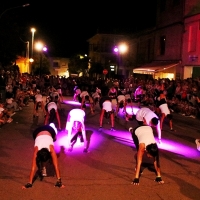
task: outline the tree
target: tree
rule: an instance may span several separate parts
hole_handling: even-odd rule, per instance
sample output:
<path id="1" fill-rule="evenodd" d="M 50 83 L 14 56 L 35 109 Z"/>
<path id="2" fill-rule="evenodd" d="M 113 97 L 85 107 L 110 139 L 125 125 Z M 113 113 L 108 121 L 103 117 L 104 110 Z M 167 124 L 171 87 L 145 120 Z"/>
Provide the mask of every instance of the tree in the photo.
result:
<path id="1" fill-rule="evenodd" d="M 91 65 L 91 67 L 89 71 L 89 75 L 92 76 L 97 74 L 101 74 L 102 76 L 103 70 L 104 68 L 102 64 L 98 62 L 92 62 Z"/>
<path id="2" fill-rule="evenodd" d="M 68 69 L 70 74 L 78 74 L 83 73 L 83 75 L 84 77 L 88 68 L 88 58 L 84 56 L 76 55 L 74 56 L 71 58 L 70 57 L 70 61 L 68 67 L 69 67 Z"/>
<path id="3" fill-rule="evenodd" d="M 32 64 L 32 74 L 35 75 L 45 75 L 43 74 L 47 75 L 51 74 L 50 71 L 50 63 L 46 56 L 42 53 L 39 53 L 35 55 L 34 58 L 34 62 Z"/>

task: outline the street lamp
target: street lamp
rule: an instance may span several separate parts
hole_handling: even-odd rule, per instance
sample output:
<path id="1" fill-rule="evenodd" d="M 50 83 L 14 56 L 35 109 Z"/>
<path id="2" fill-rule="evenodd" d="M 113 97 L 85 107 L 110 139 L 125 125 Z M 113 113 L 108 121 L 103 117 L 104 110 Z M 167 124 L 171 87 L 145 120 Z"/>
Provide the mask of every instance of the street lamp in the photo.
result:
<path id="1" fill-rule="evenodd" d="M 127 52 L 128 48 L 128 46 L 124 43 L 123 43 L 119 44 L 119 45 L 114 47 L 114 51 L 117 55 L 118 65 L 118 67 L 119 69 L 122 64 L 121 59 L 121 55 Z M 116 70 L 117 72 L 117 69 Z M 124 69 L 123 70 L 124 72 Z"/>
<path id="2" fill-rule="evenodd" d="M 31 28 L 32 36 L 32 44 L 31 57 L 33 60 L 33 50 L 34 38 L 34 34 L 36 30 L 35 28 Z"/>
<path id="3" fill-rule="evenodd" d="M 27 41 L 26 44 L 27 44 L 26 49 L 26 72 L 29 73 L 30 73 L 30 69 L 29 56 L 29 41 Z M 27 64 L 28 62 L 28 66 Z"/>
<path id="4" fill-rule="evenodd" d="M 31 50 L 31 56 L 30 60 L 31 68 L 31 75 L 33 73 L 32 68 L 33 61 L 34 61 L 33 57 L 33 53 L 34 39 L 34 34 L 36 30 L 35 28 L 31 28 L 32 36 Z"/>
<path id="5" fill-rule="evenodd" d="M 39 74 L 41 79 L 41 73 L 42 59 L 42 53 L 41 52 L 43 51 L 47 51 L 47 47 L 46 46 L 45 47 L 43 43 L 39 42 L 38 41 L 35 45 L 36 50 L 40 52 L 40 58 L 39 65 Z"/>
<path id="6" fill-rule="evenodd" d="M 4 15 L 7 11 L 18 8 L 22 7 L 26 7 L 30 5 L 31 4 L 25 4 L 23 5 L 17 6 L 8 8 L 1 13 L 0 15 L 0 19 L 1 19 L 2 15 Z"/>

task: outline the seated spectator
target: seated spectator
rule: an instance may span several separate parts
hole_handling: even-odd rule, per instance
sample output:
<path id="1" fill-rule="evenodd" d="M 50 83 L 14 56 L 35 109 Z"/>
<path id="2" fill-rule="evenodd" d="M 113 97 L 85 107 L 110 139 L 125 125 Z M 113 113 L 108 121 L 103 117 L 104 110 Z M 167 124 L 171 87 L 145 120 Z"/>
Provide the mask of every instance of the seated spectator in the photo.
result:
<path id="1" fill-rule="evenodd" d="M 2 103 L 0 103 L 0 124 L 11 123 L 13 120 L 10 116 L 7 109 L 6 109 Z"/>
<path id="2" fill-rule="evenodd" d="M 6 108 L 11 110 L 12 108 L 14 112 L 21 110 L 23 109 L 20 107 L 19 106 L 15 100 L 11 97 L 12 98 L 7 98 L 6 101 Z"/>

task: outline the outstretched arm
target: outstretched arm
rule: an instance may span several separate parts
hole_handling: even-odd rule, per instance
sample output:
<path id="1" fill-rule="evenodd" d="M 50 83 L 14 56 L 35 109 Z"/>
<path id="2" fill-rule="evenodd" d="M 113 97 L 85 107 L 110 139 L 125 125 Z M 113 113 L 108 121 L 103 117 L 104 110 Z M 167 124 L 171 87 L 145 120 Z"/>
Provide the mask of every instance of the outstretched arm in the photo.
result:
<path id="1" fill-rule="evenodd" d="M 50 145 L 50 151 L 52 159 L 54 166 L 57 179 L 58 179 L 55 185 L 57 187 L 63 188 L 66 187 L 62 184 L 61 180 L 60 173 L 58 166 L 58 161 L 56 153 L 54 149 L 54 146 L 52 145 Z"/>
<path id="2" fill-rule="evenodd" d="M 139 181 L 140 169 L 142 162 L 143 155 L 145 150 L 145 145 L 144 143 L 140 143 L 139 146 L 139 148 L 137 154 L 137 159 L 136 168 L 136 172 L 135 177 L 132 183 L 135 185 L 139 185 Z"/>
<path id="3" fill-rule="evenodd" d="M 159 163 L 157 163 L 156 159 L 154 162 L 154 165 L 156 172 L 157 175 L 155 181 L 159 183 L 159 184 L 163 184 L 164 182 L 161 177 L 161 173 Z"/>
<path id="4" fill-rule="evenodd" d="M 161 130 L 160 121 L 158 121 L 158 123 L 156 127 L 158 136 L 158 139 L 161 140 Z"/>
<path id="5" fill-rule="evenodd" d="M 36 167 L 36 160 L 38 149 L 38 148 L 36 145 L 34 148 L 34 152 L 32 161 L 32 165 L 29 178 L 29 181 L 26 185 L 22 186 L 22 189 L 26 189 L 27 188 L 32 187 L 33 178 L 36 170 L 37 165 Z"/>

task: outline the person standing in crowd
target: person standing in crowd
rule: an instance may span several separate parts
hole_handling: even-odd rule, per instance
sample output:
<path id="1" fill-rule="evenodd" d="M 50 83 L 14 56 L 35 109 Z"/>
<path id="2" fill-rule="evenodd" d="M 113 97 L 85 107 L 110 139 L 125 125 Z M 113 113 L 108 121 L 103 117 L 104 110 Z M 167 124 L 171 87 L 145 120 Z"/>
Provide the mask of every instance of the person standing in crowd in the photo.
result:
<path id="1" fill-rule="evenodd" d="M 140 108 L 136 113 L 136 120 L 137 120 L 139 125 L 142 125 L 144 123 L 150 126 L 155 127 L 156 127 L 157 132 L 158 136 L 159 143 L 161 143 L 161 135 L 160 122 L 159 118 L 153 111 L 146 107 L 142 107 L 144 108 Z"/>
<path id="2" fill-rule="evenodd" d="M 57 104 L 53 101 L 52 100 L 50 96 L 47 97 L 47 102 L 45 106 L 46 115 L 45 116 L 45 120 L 44 124 L 46 125 L 54 122 L 55 116 L 56 118 L 58 123 L 58 127 L 60 127 L 57 129 L 61 130 L 61 125 L 60 116 L 58 111 Z"/>
<path id="3" fill-rule="evenodd" d="M 32 165 L 29 178 L 29 182 L 23 186 L 22 185 L 22 189 L 31 188 L 33 184 L 35 172 L 37 168 L 41 176 L 42 176 L 42 171 L 44 166 L 47 161 L 52 160 L 54 166 L 57 179 L 57 181 L 55 185 L 55 187 L 63 188 L 65 187 L 62 183 L 59 169 L 57 156 L 54 147 L 54 141 L 56 141 L 56 137 L 57 131 L 54 124 L 49 124 L 51 125 L 44 125 L 35 129 L 33 133 L 33 139 L 35 140 L 34 151 L 32 162 Z"/>
<path id="4" fill-rule="evenodd" d="M 141 87 L 143 86 L 138 86 L 135 91 L 134 94 L 134 101 L 138 103 L 138 107 L 140 108 L 141 102 L 143 98 L 144 92 L 143 88 Z"/>
<path id="5" fill-rule="evenodd" d="M 117 91 L 115 87 L 114 86 L 114 85 L 109 89 L 108 94 L 108 95 L 112 100 L 117 98 Z"/>
<path id="6" fill-rule="evenodd" d="M 144 120 L 144 124 L 133 129 L 132 127 L 129 128 L 129 132 L 130 132 L 137 151 L 135 158 L 136 158 L 136 168 L 135 177 L 132 182 L 133 185 L 139 185 L 139 180 L 140 176 L 142 173 L 144 168 L 146 167 L 150 168 L 154 167 L 153 171 L 154 170 L 156 174 L 156 177 L 154 181 L 158 182 L 159 184 L 163 184 L 164 182 L 161 177 L 160 163 L 159 156 L 159 150 L 154 137 L 152 128 L 146 124 Z"/>
<path id="7" fill-rule="evenodd" d="M 112 108 L 112 99 L 110 98 L 111 97 L 105 96 L 101 98 L 99 102 L 100 108 L 101 108 L 100 117 L 100 124 L 99 131 L 102 131 L 102 127 L 104 115 L 107 119 L 108 118 L 110 117 L 111 125 L 111 129 L 109 130 L 114 131 L 115 131 L 114 126 L 114 112 Z"/>

